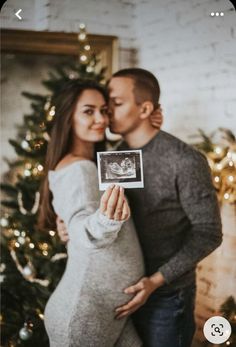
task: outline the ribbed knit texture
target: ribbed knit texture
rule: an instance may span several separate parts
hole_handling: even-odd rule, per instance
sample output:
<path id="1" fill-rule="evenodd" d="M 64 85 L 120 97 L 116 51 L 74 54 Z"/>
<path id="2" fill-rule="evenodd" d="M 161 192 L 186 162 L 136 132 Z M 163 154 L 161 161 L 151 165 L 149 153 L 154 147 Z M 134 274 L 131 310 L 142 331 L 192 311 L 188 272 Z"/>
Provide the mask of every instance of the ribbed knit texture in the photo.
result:
<path id="1" fill-rule="evenodd" d="M 71 164 L 57 171 L 49 171 L 49 185 L 53 195 L 53 205 L 56 213 L 64 220 L 69 234 L 67 266 L 63 276 L 56 289 L 48 301 L 45 311 L 45 326 L 50 339 L 50 347 L 57 347 L 135 347 L 143 345 L 139 339 L 130 319 L 115 320 L 115 308 L 129 301 L 132 296 L 122 293 L 125 288 L 137 282 L 144 274 L 143 257 L 135 230 L 131 219 L 123 223 L 118 221 L 110 220 L 99 212 L 100 194 L 98 187 L 97 167 L 92 161 L 82 160 Z"/>

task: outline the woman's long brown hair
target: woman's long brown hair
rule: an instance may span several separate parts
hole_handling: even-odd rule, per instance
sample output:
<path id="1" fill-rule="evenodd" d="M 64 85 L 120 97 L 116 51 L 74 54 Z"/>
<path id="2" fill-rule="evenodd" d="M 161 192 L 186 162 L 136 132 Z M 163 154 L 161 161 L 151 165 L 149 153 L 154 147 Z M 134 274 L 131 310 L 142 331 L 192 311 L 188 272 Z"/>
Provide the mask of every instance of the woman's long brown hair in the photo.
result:
<path id="1" fill-rule="evenodd" d="M 38 225 L 39 229 L 44 230 L 55 229 L 56 225 L 56 216 L 52 204 L 52 194 L 49 189 L 48 174 L 48 170 L 54 170 L 57 165 L 70 150 L 72 145 L 73 134 L 72 132 L 73 116 L 78 99 L 85 90 L 96 90 L 102 94 L 106 102 L 108 102 L 108 96 L 106 90 L 96 82 L 88 80 L 84 81 L 74 80 L 65 84 L 53 102 L 56 111 L 50 136 L 50 140 L 47 149 L 44 167 L 45 177 L 42 183 L 40 191 L 41 199 L 38 220 Z"/>

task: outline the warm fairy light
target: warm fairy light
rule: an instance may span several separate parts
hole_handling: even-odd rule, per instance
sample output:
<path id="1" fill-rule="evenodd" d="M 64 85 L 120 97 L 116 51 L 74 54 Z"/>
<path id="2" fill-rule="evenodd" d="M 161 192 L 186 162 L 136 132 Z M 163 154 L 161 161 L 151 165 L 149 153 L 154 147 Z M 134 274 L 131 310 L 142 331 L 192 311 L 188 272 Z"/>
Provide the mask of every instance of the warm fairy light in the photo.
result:
<path id="1" fill-rule="evenodd" d="M 79 28 L 83 30 L 84 28 L 85 30 L 85 26 L 86 27 L 84 23 L 80 23 Z"/>
<path id="2" fill-rule="evenodd" d="M 38 171 L 43 171 L 43 167 L 40 163 L 37 167 Z"/>
<path id="3" fill-rule="evenodd" d="M 0 221 L 0 223 L 2 227 L 7 227 L 9 224 L 8 219 L 4 217 L 2 217 Z"/>
<path id="4" fill-rule="evenodd" d="M 48 252 L 46 250 L 41 253 L 45 256 L 49 255 L 48 254 Z"/>
<path id="5" fill-rule="evenodd" d="M 25 169 L 29 169 L 28 170 L 32 168 L 32 164 L 30 163 L 26 163 L 25 165 Z"/>
<path id="6" fill-rule="evenodd" d="M 225 193 L 224 195 L 224 199 L 228 200 L 230 196 L 228 193 Z"/>
<path id="7" fill-rule="evenodd" d="M 20 237 L 20 231 L 18 230 L 14 230 L 14 235 L 18 237 L 19 235 Z"/>
<path id="8" fill-rule="evenodd" d="M 31 171 L 29 170 L 24 170 L 24 176 L 28 177 L 31 176 Z"/>
<path id="9" fill-rule="evenodd" d="M 22 231 L 21 234 L 22 237 L 25 237 L 26 236 L 26 232 L 24 231 Z"/>
<path id="10" fill-rule="evenodd" d="M 25 140 L 24 139 L 21 143 L 21 147 L 24 149 L 29 149 L 29 143 Z"/>
<path id="11" fill-rule="evenodd" d="M 44 315 L 41 313 L 38 314 L 38 315 L 41 320 L 44 320 Z"/>
<path id="12" fill-rule="evenodd" d="M 47 243 L 43 243 L 42 245 L 42 249 L 45 250 L 49 249 L 48 248 L 48 244 Z"/>
<path id="13" fill-rule="evenodd" d="M 214 148 L 215 153 L 217 154 L 221 154 L 223 151 L 224 150 L 220 147 L 218 146 Z"/>
<path id="14" fill-rule="evenodd" d="M 86 51 L 89 51 L 91 47 L 89 46 L 91 45 L 85 45 L 84 48 Z"/>
<path id="15" fill-rule="evenodd" d="M 49 231 L 50 236 L 55 236 L 56 232 L 52 230 Z"/>
<path id="16" fill-rule="evenodd" d="M 217 181 L 217 184 L 220 180 L 219 176 L 216 176 L 214 179 L 216 183 Z"/>
<path id="17" fill-rule="evenodd" d="M 49 250 L 48 249 L 48 245 L 45 241 L 44 243 L 39 243 L 39 245 L 38 245 L 40 250 L 45 251 Z"/>
<path id="18" fill-rule="evenodd" d="M 94 68 L 90 66 L 87 66 L 86 69 L 87 72 L 93 72 Z"/>
<path id="19" fill-rule="evenodd" d="M 81 32 L 83 33 L 79 33 L 78 38 L 80 41 L 84 41 L 85 40 L 87 35 L 85 34 L 87 33 Z"/>
<path id="20" fill-rule="evenodd" d="M 227 341 L 226 344 L 227 346 L 231 344 L 230 341 Z"/>
<path id="21" fill-rule="evenodd" d="M 14 246 L 15 244 L 15 247 L 19 248 L 20 246 L 21 245 L 17 242 L 15 242 Z"/>
<path id="22" fill-rule="evenodd" d="M 54 116 L 55 114 L 55 106 L 52 106 L 49 112 L 50 117 L 51 116 Z"/>
<path id="23" fill-rule="evenodd" d="M 87 56 L 85 55 L 81 55 L 80 58 L 81 61 L 84 62 L 87 60 Z"/>
<path id="24" fill-rule="evenodd" d="M 219 163 L 217 164 L 216 165 L 216 170 L 220 171 L 222 169 L 222 165 Z"/>
<path id="25" fill-rule="evenodd" d="M 235 165 L 234 164 L 233 161 L 230 161 L 229 163 L 229 167 L 230 165 L 231 167 Z"/>
<path id="26" fill-rule="evenodd" d="M 21 245 L 25 244 L 25 240 L 26 242 L 25 238 L 20 236 L 21 237 L 18 237 L 17 241 L 18 239 L 18 241 Z"/>
<path id="27" fill-rule="evenodd" d="M 230 175 L 229 177 L 228 175 L 228 180 L 231 182 L 235 181 L 234 180 L 234 176 Z"/>
<path id="28" fill-rule="evenodd" d="M 36 246 L 32 243 L 29 243 L 29 247 L 32 249 L 36 248 L 34 247 Z"/>
<path id="29" fill-rule="evenodd" d="M 36 176 L 38 173 L 38 169 L 36 168 L 33 169 L 33 174 Z"/>

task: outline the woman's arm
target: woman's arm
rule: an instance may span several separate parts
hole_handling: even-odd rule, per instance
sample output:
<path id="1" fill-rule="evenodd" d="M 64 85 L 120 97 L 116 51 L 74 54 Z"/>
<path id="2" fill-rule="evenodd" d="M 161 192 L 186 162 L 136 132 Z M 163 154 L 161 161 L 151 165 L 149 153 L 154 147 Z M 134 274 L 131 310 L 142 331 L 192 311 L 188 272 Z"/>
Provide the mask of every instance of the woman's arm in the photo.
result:
<path id="1" fill-rule="evenodd" d="M 124 196 L 124 192 L 123 188 L 109 187 L 104 193 L 100 200 L 98 189 L 97 172 L 96 166 L 92 163 L 87 162 L 86 165 L 76 165 L 61 176 L 56 178 L 56 182 L 52 182 L 51 187 L 53 194 L 53 202 L 55 211 L 65 223 L 66 228 L 68 231 L 70 241 L 77 245 L 82 244 L 86 247 L 91 248 L 95 248 L 104 247 L 115 240 L 120 230 L 124 220 L 128 219 L 130 212 L 128 204 Z"/>

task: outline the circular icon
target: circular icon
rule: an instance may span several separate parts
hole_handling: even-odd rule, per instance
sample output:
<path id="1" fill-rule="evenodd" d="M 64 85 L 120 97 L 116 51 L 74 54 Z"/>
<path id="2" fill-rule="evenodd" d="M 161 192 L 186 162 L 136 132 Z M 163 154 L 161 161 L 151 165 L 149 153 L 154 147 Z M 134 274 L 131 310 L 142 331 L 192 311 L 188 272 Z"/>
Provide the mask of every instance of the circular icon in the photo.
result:
<path id="1" fill-rule="evenodd" d="M 231 326 L 228 320 L 223 317 L 219 316 L 213 316 L 206 321 L 203 329 L 204 335 L 209 342 L 216 344 L 220 344 L 226 342 L 229 338 L 231 334 Z"/>

